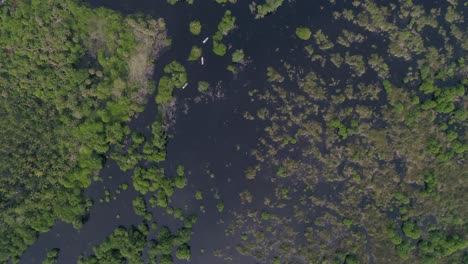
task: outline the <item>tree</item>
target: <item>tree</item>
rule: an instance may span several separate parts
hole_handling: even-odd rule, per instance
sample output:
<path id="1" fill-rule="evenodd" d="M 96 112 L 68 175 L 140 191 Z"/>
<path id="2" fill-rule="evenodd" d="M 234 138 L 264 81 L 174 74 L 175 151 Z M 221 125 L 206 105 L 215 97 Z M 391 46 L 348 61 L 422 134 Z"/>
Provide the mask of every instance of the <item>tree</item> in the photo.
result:
<path id="1" fill-rule="evenodd" d="M 171 255 L 161 255 L 160 258 L 159 263 L 162 264 L 171 264 L 173 263 L 173 259 Z"/>
<path id="2" fill-rule="evenodd" d="M 180 176 L 175 178 L 175 182 L 174 183 L 177 188 L 182 189 L 186 186 L 186 178 L 182 176 L 181 178 Z"/>
<path id="3" fill-rule="evenodd" d="M 185 172 L 184 166 L 182 165 L 178 165 L 177 170 L 177 175 L 181 177 L 184 176 Z"/>
<path id="4" fill-rule="evenodd" d="M 239 49 L 240 50 L 236 50 L 232 55 L 232 62 L 237 63 L 242 62 L 244 58 L 244 54 L 243 50 Z"/>
<path id="5" fill-rule="evenodd" d="M 405 235 L 406 236 L 412 239 L 417 239 L 421 236 L 421 232 L 419 228 L 414 224 L 410 222 L 406 221 L 402 223 L 402 230 Z"/>
<path id="6" fill-rule="evenodd" d="M 202 55 L 202 49 L 199 47 L 195 45 L 196 46 L 193 46 L 190 52 L 190 54 L 188 60 L 191 61 L 195 61 L 199 60 Z"/>
<path id="7" fill-rule="evenodd" d="M 295 32 L 298 38 L 302 40 L 309 40 L 311 36 L 312 33 L 310 29 L 305 27 L 298 27 Z"/>
<path id="8" fill-rule="evenodd" d="M 184 245 L 179 246 L 176 251 L 176 256 L 178 259 L 185 260 L 189 260 L 191 252 L 190 251 L 190 247 L 186 244 L 182 244 Z"/>
<path id="9" fill-rule="evenodd" d="M 194 35 L 199 35 L 201 32 L 202 26 L 200 22 L 201 21 L 195 20 L 197 21 L 191 21 L 189 25 L 190 32 Z"/>
<path id="10" fill-rule="evenodd" d="M 200 92 L 204 92 L 208 90 L 209 88 L 209 83 L 205 81 L 199 81 L 198 84 L 198 91 Z"/>
<path id="11" fill-rule="evenodd" d="M 181 245 L 182 244 L 187 243 L 190 241 L 192 234 L 192 229 L 188 228 L 182 228 L 178 230 L 177 234 L 174 239 L 174 243 L 177 245 Z"/>
<path id="12" fill-rule="evenodd" d="M 140 195 L 135 198 L 132 203 L 133 205 L 134 210 L 136 214 L 141 216 L 145 216 L 147 212 L 147 208 L 146 203 L 143 196 Z"/>

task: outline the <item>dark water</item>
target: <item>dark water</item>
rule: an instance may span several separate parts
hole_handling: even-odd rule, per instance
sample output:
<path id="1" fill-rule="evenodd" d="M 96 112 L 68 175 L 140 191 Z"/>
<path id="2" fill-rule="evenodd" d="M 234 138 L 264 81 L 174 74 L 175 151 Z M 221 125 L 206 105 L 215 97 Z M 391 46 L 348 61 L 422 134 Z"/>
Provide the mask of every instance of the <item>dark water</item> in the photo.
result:
<path id="1" fill-rule="evenodd" d="M 174 208 L 187 206 L 187 212 L 183 215 L 195 214 L 199 216 L 191 242 L 192 250 L 192 263 L 224 263 L 222 259 L 213 256 L 213 250 L 230 245 L 235 248 L 236 241 L 228 241 L 223 233 L 230 221 L 228 211 L 239 209 L 239 192 L 247 189 L 256 195 L 256 201 L 262 201 L 262 197 L 268 190 L 266 182 L 260 177 L 253 181 L 245 181 L 244 170 L 254 162 L 249 155 L 263 129 L 263 124 L 246 120 L 241 116 L 244 111 L 257 108 L 256 102 L 251 102 L 247 92 L 253 88 L 262 89 L 266 83 L 264 78 L 267 65 L 280 65 L 283 58 L 295 64 L 311 64 L 307 58 L 297 56 L 289 58 L 291 51 L 302 49 L 302 45 L 293 37 L 295 26 L 307 26 L 325 28 L 332 35 L 337 33 L 343 28 L 328 20 L 332 9 L 321 10 L 320 6 L 327 6 L 329 1 L 300 1 L 284 4 L 275 15 L 257 21 L 250 13 L 247 1 L 240 0 L 236 5 L 229 4 L 223 7 L 211 0 L 196 0 L 194 5 L 180 4 L 169 6 L 165 0 L 90 0 L 89 4 L 96 7 L 103 6 L 128 14 L 137 12 L 166 19 L 169 36 L 173 39 L 171 48 L 161 55 L 156 63 L 155 80 L 161 78 L 163 66 L 174 60 L 181 62 L 187 68 L 189 85 L 186 89 L 176 91 L 178 106 L 176 122 L 171 131 L 173 137 L 168 143 L 168 157 L 164 165 L 169 173 L 174 172 L 177 165 L 184 164 L 188 180 L 188 187 L 175 193 Z M 71 225 L 59 222 L 49 232 L 41 234 L 36 243 L 29 248 L 21 258 L 21 263 L 39 263 L 49 249 L 60 248 L 59 263 L 76 263 L 80 254 L 92 255 L 92 247 L 105 239 L 116 227 L 136 225 L 142 222 L 144 218 L 134 215 L 132 201 L 137 195 L 131 184 L 131 172 L 123 173 L 111 160 L 102 171 L 103 182 L 94 182 L 86 192 L 96 202 L 90 211 L 88 220 L 80 230 L 73 229 Z M 213 35 L 222 16 L 228 7 L 236 18 L 237 28 L 222 41 L 232 47 L 224 57 L 218 57 L 211 52 L 211 40 L 202 46 L 202 39 Z M 212 87 L 219 83 L 220 90 L 225 94 L 224 98 L 196 103 L 193 98 L 200 95 L 196 88 L 199 80 L 208 81 Z M 251 63 L 235 78 L 225 68 L 231 61 L 230 53 L 236 49 L 243 49 Z M 129 125 L 142 131 L 154 121 L 157 111 L 153 95 L 143 113 Z M 205 66 L 186 62 L 191 48 L 195 44 L 203 47 Z M 120 183 L 129 183 L 129 189 L 119 194 L 109 203 L 98 203 L 98 199 L 104 197 L 104 186 L 113 194 Z M 155 219 L 160 225 L 177 226 L 172 217 L 168 217 L 161 211 L 153 210 Z M 189 22 L 196 19 L 202 22 L 203 27 L 201 36 L 192 36 L 188 29 Z M 217 200 L 212 197 L 217 191 L 225 204 L 225 212 L 219 214 L 216 209 Z M 233 249 L 233 263 L 256 263 L 251 259 L 239 256 Z M 203 201 L 193 199 L 196 190 L 202 190 L 204 195 Z M 198 208 L 203 203 L 207 213 L 201 213 Z M 321 25 L 313 26 L 317 21 L 322 21 Z M 116 214 L 121 216 L 118 220 Z"/>

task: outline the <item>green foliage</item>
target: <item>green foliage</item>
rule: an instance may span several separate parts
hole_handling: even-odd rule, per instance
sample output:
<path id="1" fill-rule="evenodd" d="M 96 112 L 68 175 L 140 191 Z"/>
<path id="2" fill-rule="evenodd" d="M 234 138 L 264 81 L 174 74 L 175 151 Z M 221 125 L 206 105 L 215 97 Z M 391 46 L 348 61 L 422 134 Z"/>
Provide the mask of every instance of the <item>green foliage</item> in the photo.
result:
<path id="1" fill-rule="evenodd" d="M 168 201 L 167 196 L 161 189 L 157 194 L 157 206 L 164 208 L 166 208 L 168 205 Z"/>
<path id="2" fill-rule="evenodd" d="M 263 219 L 264 221 L 269 220 L 272 216 L 272 214 L 266 211 L 263 211 L 261 214 L 262 221 Z"/>
<path id="3" fill-rule="evenodd" d="M 432 173 L 426 173 L 424 177 L 424 188 L 425 192 L 432 193 L 436 192 L 437 190 L 437 176 Z"/>
<path id="4" fill-rule="evenodd" d="M 238 1 L 236 0 L 215 0 L 216 2 L 222 4 L 230 2 L 231 3 L 235 3 Z"/>
<path id="5" fill-rule="evenodd" d="M 205 81 L 199 81 L 198 84 L 198 91 L 200 92 L 204 92 L 208 90 L 209 88 L 209 83 Z"/>
<path id="6" fill-rule="evenodd" d="M 202 192 L 199 190 L 197 190 L 195 194 L 195 199 L 198 200 L 202 200 L 203 198 Z"/>
<path id="7" fill-rule="evenodd" d="M 255 179 L 257 171 L 255 167 L 248 167 L 245 172 L 245 177 L 250 180 Z"/>
<path id="8" fill-rule="evenodd" d="M 323 30 L 319 30 L 314 34 L 314 38 L 316 43 L 319 47 L 322 50 L 326 50 L 334 47 L 334 45 L 322 31 Z M 310 37 L 309 33 L 308 36 Z"/>
<path id="9" fill-rule="evenodd" d="M 180 1 L 181 0 L 166 0 L 168 4 L 173 5 L 174 5 Z"/>
<path id="10" fill-rule="evenodd" d="M 273 13 L 283 4 L 284 0 L 265 0 L 265 3 L 263 4 L 259 4 L 253 6 L 255 7 L 251 8 L 252 11 L 256 13 L 255 18 L 257 19 L 262 18 L 267 15 L 271 13 Z"/>
<path id="11" fill-rule="evenodd" d="M 185 169 L 183 165 L 178 165 L 177 170 L 177 174 L 178 176 L 183 177 L 185 174 Z"/>
<path id="12" fill-rule="evenodd" d="M 160 105 L 164 104 L 170 101 L 172 98 L 173 88 L 181 88 L 187 81 L 187 77 L 185 68 L 179 63 L 174 61 L 169 64 L 165 66 L 164 70 L 165 74 L 160 80 L 158 86 L 158 93 L 156 97 L 156 102 Z"/>
<path id="13" fill-rule="evenodd" d="M 162 264 L 172 264 L 173 262 L 173 260 L 172 255 L 162 255 L 160 258 L 160 259 L 159 263 Z"/>
<path id="14" fill-rule="evenodd" d="M 418 244 L 418 248 L 421 252 L 423 254 L 427 256 L 440 257 L 449 256 L 453 254 L 458 251 L 468 248 L 468 240 L 460 238 L 458 235 L 452 236 L 448 236 L 440 231 L 436 230 L 429 233 L 429 235 L 425 238 Z"/>
<path id="15" fill-rule="evenodd" d="M 232 62 L 237 63 L 242 62 L 244 58 L 244 54 L 243 50 L 239 50 L 241 49 L 237 50 L 232 54 Z"/>
<path id="16" fill-rule="evenodd" d="M 189 25 L 190 32 L 194 35 L 198 35 L 200 34 L 202 29 L 202 25 L 201 25 L 200 21 L 196 20 L 197 21 L 191 21 Z"/>
<path id="17" fill-rule="evenodd" d="M 348 53 L 346 53 L 345 56 L 344 62 L 349 65 L 352 70 L 359 76 L 363 75 L 366 71 L 365 63 L 364 60 L 363 56 L 357 55 L 351 55 Z"/>
<path id="18" fill-rule="evenodd" d="M 181 208 L 179 208 L 175 210 L 174 211 L 173 215 L 175 219 L 183 220 L 183 213 Z"/>
<path id="19" fill-rule="evenodd" d="M 226 69 L 235 75 L 237 74 L 237 68 L 233 65 L 228 65 L 226 68 Z"/>
<path id="20" fill-rule="evenodd" d="M 406 236 L 412 239 L 417 239 L 421 236 L 421 232 L 419 228 L 413 223 L 406 221 L 404 221 L 402 226 L 402 230 L 405 235 Z"/>
<path id="21" fill-rule="evenodd" d="M 121 170 L 126 171 L 132 169 L 143 159 L 154 162 L 159 162 L 165 160 L 166 156 L 166 133 L 163 127 L 161 118 L 159 116 L 151 126 L 151 135 L 147 138 L 143 137 L 138 131 L 131 134 L 130 138 L 125 139 L 125 144 L 117 143 L 110 157 L 117 162 Z M 136 179 L 141 176 L 139 173 L 139 169 L 137 169 L 133 177 Z M 137 180 L 136 184 L 138 185 L 139 181 Z"/>
<path id="22" fill-rule="evenodd" d="M 165 74 L 170 76 L 171 81 L 174 85 L 174 86 L 179 88 L 185 84 L 187 80 L 185 68 L 179 63 L 175 61 L 174 61 L 169 64 L 165 66 L 164 70 Z"/>
<path id="23" fill-rule="evenodd" d="M 151 126 L 152 138 L 144 144 L 143 149 L 144 158 L 149 161 L 158 162 L 165 160 L 166 156 L 166 147 L 167 135 L 164 127 L 162 122 L 162 118 L 158 117 L 155 122 Z"/>
<path id="24" fill-rule="evenodd" d="M 192 215 L 188 217 L 187 217 L 184 222 L 184 226 L 187 228 L 192 228 L 192 226 L 196 223 L 198 219 L 197 216 L 193 215 Z"/>
<path id="25" fill-rule="evenodd" d="M 193 46 L 190 52 L 188 60 L 191 61 L 195 61 L 199 60 L 202 55 L 202 50 L 201 48 L 197 46 Z"/>
<path id="26" fill-rule="evenodd" d="M 164 184 L 165 178 L 164 169 L 160 169 L 156 167 L 151 167 L 147 169 L 141 167 L 137 167 L 134 172 L 133 176 L 132 176 L 134 188 L 142 194 L 146 194 L 147 192 L 151 192 L 155 191 L 159 188 Z"/>
<path id="27" fill-rule="evenodd" d="M 177 168 L 177 173 L 178 177 L 175 178 L 174 183 L 175 187 L 179 188 L 180 189 L 184 188 L 186 185 L 186 181 L 187 181 L 185 177 L 184 178 L 185 172 L 185 170 L 183 165 L 179 165 Z"/>
<path id="28" fill-rule="evenodd" d="M 466 176 L 466 86 L 466 39 L 463 35 L 463 6 L 460 1 L 451 0 L 437 12 L 429 9 L 422 2 L 406 1 L 391 3 L 376 1 L 356 1 L 345 7 L 332 0 L 326 8 L 334 30 L 303 17 L 295 22 L 316 27 L 312 34 L 315 42 L 302 48 L 292 47 L 286 51 L 278 45 L 265 45 L 278 58 L 275 67 L 285 78 L 283 84 L 275 83 L 249 91 L 250 99 L 257 107 L 244 113 L 245 119 L 266 125 L 257 141 L 257 146 L 251 153 L 256 160 L 246 173 L 249 179 L 256 177 L 272 185 L 262 198 L 264 208 L 250 207 L 244 193 L 240 193 L 240 201 L 246 210 L 237 210 L 234 227 L 227 230 L 238 240 L 236 249 L 242 254 L 255 258 L 256 262 L 273 262 L 273 256 L 285 262 L 291 261 L 291 253 L 306 263 L 365 263 L 369 262 L 390 263 L 461 263 L 464 256 L 466 236 L 466 187 L 461 184 Z M 257 211 L 267 209 L 285 213 L 288 217 L 276 217 Z M 267 77 L 272 82 L 279 82 L 275 73 L 271 70 Z M 305 67 L 301 55 L 307 56 L 313 63 Z M 452 24 L 443 22 L 447 13 Z M 371 238 L 372 247 L 363 247 Z M 256 4 L 252 3 L 251 9 L 256 12 Z M 291 193 L 283 195 L 283 187 Z M 431 238 L 436 229 L 440 234 Z M 268 19 L 272 24 L 280 20 Z M 294 223 L 303 223 L 299 229 Z M 383 85 L 375 84 L 379 78 Z M 296 7 L 294 0 L 289 4 Z M 428 39 L 428 32 L 434 35 Z"/>
<path id="29" fill-rule="evenodd" d="M 224 56 L 225 55 L 227 51 L 227 47 L 222 43 L 221 42 L 213 41 L 213 51 L 216 55 L 220 56 Z"/>
<path id="30" fill-rule="evenodd" d="M 302 40 L 309 40 L 312 34 L 311 30 L 309 28 L 305 27 L 298 27 L 297 29 L 296 27 L 295 33 L 298 38 Z"/>
<path id="31" fill-rule="evenodd" d="M 351 219 L 345 219 L 344 218 L 343 223 L 347 228 L 350 228 L 352 226 L 353 222 Z"/>
<path id="32" fill-rule="evenodd" d="M 187 243 L 190 241 L 192 234 L 192 230 L 189 228 L 182 228 L 177 231 L 177 234 L 174 239 L 174 243 L 177 245 L 179 245 Z"/>
<path id="33" fill-rule="evenodd" d="M 226 54 L 227 48 L 222 42 L 224 36 L 228 34 L 234 27 L 236 18 L 232 15 L 230 10 L 227 10 L 218 25 L 218 29 L 217 31 L 213 36 L 213 51 L 216 55 L 220 56 L 224 56 Z"/>
<path id="34" fill-rule="evenodd" d="M 19 255 L 35 240 L 37 233 L 47 231 L 58 218 L 77 228 L 81 226 L 83 217 L 90 203 L 84 198 L 82 190 L 91 184 L 90 176 L 96 176 L 104 161 L 103 154 L 109 151 L 112 144 L 118 144 L 129 132 L 125 122 L 142 110 L 146 95 L 151 92 L 150 76 L 144 73 L 151 67 L 151 63 L 134 63 L 136 57 L 144 61 L 150 61 L 157 51 L 152 49 L 153 43 L 165 38 L 162 21 L 145 20 L 135 17 L 126 19 L 119 14 L 104 8 L 94 10 L 70 0 L 53 1 L 8 1 L 2 4 L 0 12 L 0 46 L 6 51 L 0 53 L 1 68 L 0 89 L 4 94 L 0 99 L 0 107 L 2 114 L 0 141 L 2 145 L 0 171 L 1 194 L 0 204 L 2 224 L 0 228 L 0 262 L 7 262 Z"/>
<path id="35" fill-rule="evenodd" d="M 286 178 L 286 177 L 290 176 L 290 172 L 289 174 L 287 170 L 285 167 L 281 166 L 279 167 L 278 167 L 277 171 L 277 175 L 282 178 Z"/>
<path id="36" fill-rule="evenodd" d="M 397 249 L 398 255 L 399 255 L 401 259 L 406 260 L 409 258 L 410 254 L 413 249 L 413 248 L 409 242 L 402 242 L 401 244 L 397 245 Z"/>
<path id="37" fill-rule="evenodd" d="M 151 244 L 150 249 L 150 254 L 153 255 L 167 255 L 171 254 L 174 246 L 173 242 L 174 238 L 171 233 L 170 229 L 167 227 L 161 227 L 158 233 L 157 237 L 157 241 L 155 241 Z"/>
<path id="38" fill-rule="evenodd" d="M 185 177 L 183 176 L 179 176 L 175 178 L 175 183 L 174 181 L 175 187 L 176 187 L 180 189 L 183 189 L 186 185 L 186 181 L 187 181 Z"/>
<path id="39" fill-rule="evenodd" d="M 426 80 L 419 86 L 419 90 L 426 94 L 432 93 L 438 88 L 433 85 L 433 81 L 431 80 Z"/>
<path id="40" fill-rule="evenodd" d="M 79 262 L 83 264 L 108 263 L 125 263 L 134 264 L 143 262 L 143 251 L 146 244 L 146 235 L 133 227 L 128 229 L 121 227 L 119 227 L 101 244 L 93 248 L 94 255 L 83 259 Z"/>
<path id="41" fill-rule="evenodd" d="M 49 251 L 48 252 L 45 258 L 42 262 L 42 264 L 54 264 L 58 263 L 58 259 L 59 253 L 60 250 L 55 248 L 56 249 L 52 249 Z"/>
<path id="42" fill-rule="evenodd" d="M 277 82 L 282 83 L 284 81 L 284 77 L 272 67 L 268 67 L 267 70 L 268 81 L 271 82 Z"/>
<path id="43" fill-rule="evenodd" d="M 223 212 L 224 208 L 224 203 L 221 199 L 219 202 L 218 200 L 217 206 L 218 212 L 221 212 L 219 213 Z"/>
<path id="44" fill-rule="evenodd" d="M 395 245 L 400 245 L 403 241 L 402 237 L 399 235 L 395 229 L 395 227 L 393 224 L 391 227 L 387 228 L 386 233 L 389 238 L 390 238 L 391 242 Z"/>
<path id="45" fill-rule="evenodd" d="M 221 20 L 218 25 L 218 29 L 217 33 L 221 33 L 223 35 L 227 35 L 229 31 L 231 31 L 234 27 L 236 19 L 232 14 L 230 10 L 227 10 Z"/>
<path id="46" fill-rule="evenodd" d="M 394 196 L 396 200 L 400 201 L 402 204 L 406 205 L 410 203 L 410 199 L 405 195 L 403 193 L 397 192 Z"/>
<path id="47" fill-rule="evenodd" d="M 179 246 L 176 251 L 176 256 L 178 259 L 185 260 L 189 260 L 190 258 L 190 253 L 191 255 L 190 247 L 186 244 L 182 244 L 184 245 Z"/>
<path id="48" fill-rule="evenodd" d="M 147 206 L 143 196 L 140 195 L 135 198 L 132 203 L 134 210 L 136 214 L 142 216 L 146 216 L 147 212 Z"/>
<path id="49" fill-rule="evenodd" d="M 420 54 L 424 48 L 424 44 L 422 39 L 420 35 L 415 33 L 408 30 L 404 30 L 402 31 L 396 31 L 390 34 L 390 38 L 391 42 L 388 49 L 389 53 L 396 57 L 402 58 L 406 60 L 410 60 L 414 54 Z"/>

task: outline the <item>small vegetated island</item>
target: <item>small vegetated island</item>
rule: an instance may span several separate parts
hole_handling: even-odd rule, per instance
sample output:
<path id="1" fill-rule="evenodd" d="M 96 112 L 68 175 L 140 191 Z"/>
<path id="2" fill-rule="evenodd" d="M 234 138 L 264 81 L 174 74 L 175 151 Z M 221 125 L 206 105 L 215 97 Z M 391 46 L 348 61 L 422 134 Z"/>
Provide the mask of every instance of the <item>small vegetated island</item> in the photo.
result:
<path id="1" fill-rule="evenodd" d="M 142 14 L 127 15 L 104 7 L 92 8 L 79 0 L 0 0 L 0 263 L 30 263 L 20 256 L 59 220 L 79 229 L 86 224 L 86 216 L 97 202 L 85 196 L 85 189 L 102 180 L 99 173 L 111 160 L 127 180 L 115 192 L 134 191 L 133 213 L 141 220 L 128 226 L 118 226 L 93 245 L 92 251 L 73 260 L 60 260 L 60 248 L 47 248 L 42 263 L 183 263 L 207 255 L 215 255 L 220 263 L 235 263 L 240 255 L 250 257 L 252 263 L 468 263 L 468 192 L 467 139 L 468 35 L 466 23 L 466 3 L 459 0 L 436 1 L 408 0 L 380 1 L 295 1 L 177 0 L 157 1 L 160 6 L 177 13 L 185 23 L 176 30 L 186 44 L 184 51 L 175 51 L 177 59 L 159 60 L 164 51 L 171 48 L 171 26 L 165 19 Z M 226 87 L 244 96 L 235 112 L 239 118 L 256 128 L 260 135 L 243 135 L 247 141 L 255 142 L 243 157 L 251 166 L 236 168 L 222 165 L 228 170 L 239 169 L 238 178 L 228 178 L 243 189 L 232 197 L 224 196 L 230 188 L 213 179 L 211 188 L 204 189 L 190 167 L 170 159 L 166 147 L 170 140 L 178 140 L 171 132 L 174 119 L 182 113 L 190 117 L 189 102 L 200 103 L 201 99 Z M 225 224 L 212 248 L 195 248 L 191 241 L 201 215 L 209 210 L 220 219 L 209 219 L 204 228 Z M 156 104 L 144 126 L 131 126 L 149 104 Z M 215 13 L 214 19 L 187 15 L 190 8 Z M 229 74 L 222 81 L 218 71 L 211 77 L 207 61 Z M 184 207 L 176 202 L 178 196 L 192 199 Z M 274 41 L 262 41 L 266 34 L 275 34 Z M 104 201 L 111 202 L 111 192 L 106 188 Z M 217 112 L 224 104 L 213 104 L 210 111 Z M 210 164 L 193 154 L 193 161 Z M 315 15 L 305 15 L 308 7 Z M 238 142 L 237 150 L 246 145 Z M 263 43 L 262 50 L 254 42 Z"/>

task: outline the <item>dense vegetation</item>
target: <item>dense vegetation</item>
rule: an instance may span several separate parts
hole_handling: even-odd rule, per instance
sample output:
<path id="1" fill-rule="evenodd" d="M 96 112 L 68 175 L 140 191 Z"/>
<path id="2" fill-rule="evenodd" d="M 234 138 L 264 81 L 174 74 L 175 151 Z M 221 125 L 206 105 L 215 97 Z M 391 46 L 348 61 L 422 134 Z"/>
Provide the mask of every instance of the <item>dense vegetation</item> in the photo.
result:
<path id="1" fill-rule="evenodd" d="M 216 55 L 220 56 L 224 56 L 226 53 L 227 49 L 226 45 L 222 43 L 224 36 L 228 34 L 234 27 L 236 18 L 232 16 L 232 15 L 231 11 L 227 10 L 218 25 L 218 29 L 217 31 L 213 36 L 213 51 Z"/>
<path id="2" fill-rule="evenodd" d="M 252 13 L 255 13 L 255 18 L 257 19 L 262 18 L 267 15 L 271 13 L 273 13 L 283 4 L 284 0 L 265 0 L 263 4 L 258 4 L 254 2 L 253 1 L 250 5 L 250 9 Z"/>
<path id="3" fill-rule="evenodd" d="M 199 35 L 201 33 L 202 27 L 200 22 L 198 21 L 192 21 L 191 23 L 190 21 L 189 28 L 190 32 L 194 35 Z"/>
<path id="4" fill-rule="evenodd" d="M 174 61 L 164 67 L 165 76 L 164 76 L 159 80 L 158 89 L 158 93 L 156 98 L 156 102 L 161 105 L 168 103 L 172 98 L 174 88 L 182 88 L 187 81 L 186 71 L 184 67 L 179 63 Z"/>
<path id="5" fill-rule="evenodd" d="M 1 176 L 0 207 L 0 262 L 16 258 L 34 241 L 38 233 L 48 231 L 58 218 L 79 228 L 86 210 L 93 203 L 82 196 L 82 190 L 91 184 L 90 175 L 98 172 L 111 145 L 119 142 L 130 132 L 125 122 L 143 110 L 147 95 L 152 92 L 153 86 L 149 80 L 152 73 L 153 59 L 165 44 L 165 21 L 130 17 L 126 18 L 106 9 L 92 9 L 78 5 L 73 1 L 8 1 L 0 7 L 0 31 L 1 63 L 0 84 L 2 96 L 0 100 L 2 119 L 0 140 L 2 145 L 0 171 Z"/>

